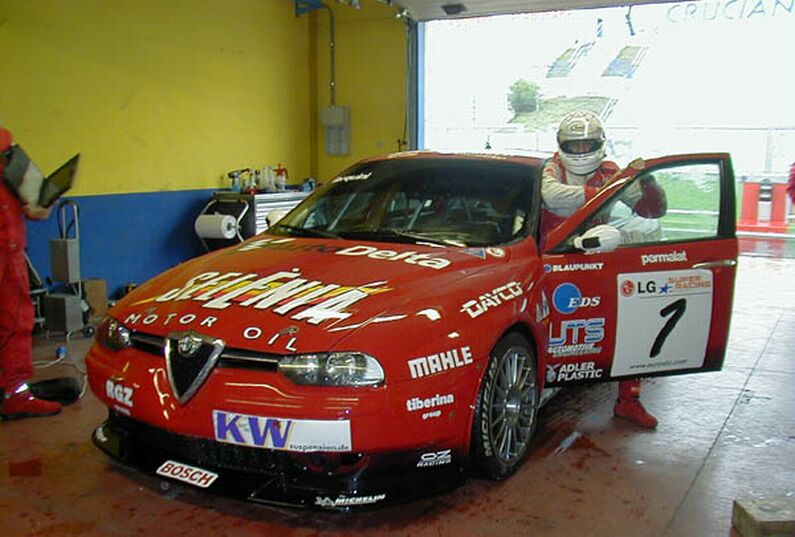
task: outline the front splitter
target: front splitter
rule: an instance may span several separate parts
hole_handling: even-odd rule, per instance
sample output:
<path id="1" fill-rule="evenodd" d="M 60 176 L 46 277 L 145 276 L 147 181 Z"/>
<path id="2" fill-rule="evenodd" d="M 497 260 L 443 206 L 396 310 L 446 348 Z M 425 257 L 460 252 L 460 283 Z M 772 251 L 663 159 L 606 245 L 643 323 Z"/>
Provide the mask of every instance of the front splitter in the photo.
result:
<path id="1" fill-rule="evenodd" d="M 282 451 L 240 447 L 168 432 L 113 413 L 110 418 L 96 429 L 93 435 L 93 443 L 111 457 L 125 465 L 162 479 L 222 496 L 269 505 L 326 510 L 348 510 L 370 509 L 404 502 L 449 491 L 461 485 L 466 479 L 464 460 L 456 464 L 455 454 L 451 452 L 450 461 L 440 465 L 417 467 L 426 450 L 375 454 L 363 454 L 361 461 L 349 467 L 309 468 L 304 456 Z M 209 486 L 204 479 L 198 486 L 185 479 L 176 479 L 158 474 L 158 469 L 169 463 L 189 466 L 214 476 Z"/>

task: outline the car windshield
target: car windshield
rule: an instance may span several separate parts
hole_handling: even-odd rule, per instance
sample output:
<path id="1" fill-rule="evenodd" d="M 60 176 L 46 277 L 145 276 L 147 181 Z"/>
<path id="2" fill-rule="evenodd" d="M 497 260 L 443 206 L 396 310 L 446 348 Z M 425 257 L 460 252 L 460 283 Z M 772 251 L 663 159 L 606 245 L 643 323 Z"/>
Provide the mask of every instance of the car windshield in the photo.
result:
<path id="1" fill-rule="evenodd" d="M 428 243 L 455 246 L 486 246 L 506 243 L 527 233 L 533 192 L 533 167 L 499 159 L 403 158 L 363 163 L 347 170 L 320 189 L 267 232 L 282 235 L 308 237 L 332 237 L 393 242 Z"/>

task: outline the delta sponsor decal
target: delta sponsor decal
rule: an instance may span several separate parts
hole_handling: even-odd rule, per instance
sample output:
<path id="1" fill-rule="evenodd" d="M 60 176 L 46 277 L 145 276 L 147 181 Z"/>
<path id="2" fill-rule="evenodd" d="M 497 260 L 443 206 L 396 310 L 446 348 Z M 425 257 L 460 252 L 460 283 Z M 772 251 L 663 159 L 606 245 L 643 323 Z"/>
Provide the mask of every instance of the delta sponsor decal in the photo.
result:
<path id="1" fill-rule="evenodd" d="M 424 420 L 435 418 L 441 416 L 441 411 L 438 407 L 454 404 L 455 398 L 453 394 L 442 395 L 438 394 L 429 398 L 424 398 L 414 397 L 406 401 L 406 407 L 408 412 L 424 411 L 421 418 Z"/>
<path id="2" fill-rule="evenodd" d="M 352 450 L 350 424 L 349 420 L 299 420 L 247 415 L 217 410 L 213 410 L 214 437 L 216 441 L 259 448 L 299 452 L 325 451 L 330 452 L 346 452 Z"/>
<path id="3" fill-rule="evenodd" d="M 454 349 L 423 357 L 414 358 L 408 361 L 408 366 L 410 373 L 412 379 L 433 375 L 438 373 L 472 364 L 473 360 L 470 346 L 466 346 L 458 349 Z"/>
<path id="4" fill-rule="evenodd" d="M 271 311 L 282 316 L 291 314 L 291 319 L 303 321 L 316 325 L 329 320 L 344 320 L 353 314 L 345 310 L 354 304 L 371 296 L 389 291 L 384 282 L 377 282 L 355 286 L 350 286 L 303 278 L 299 268 L 291 271 L 281 271 L 264 276 L 254 273 L 227 272 L 229 273 L 205 272 L 191 278 L 180 287 L 172 289 L 157 297 L 141 301 L 134 304 L 179 302 L 188 300 L 201 303 L 201 307 L 213 310 L 224 310 L 231 306 Z M 147 314 L 131 314 L 124 323 L 134 324 L 140 321 L 145 325 L 160 321 L 167 324 L 179 315 L 173 313 L 161 318 L 155 313 Z M 197 315 L 187 314 L 180 317 L 177 322 L 184 325 L 196 321 Z M 218 318 L 210 317 L 203 320 L 200 325 L 210 327 Z"/>
<path id="5" fill-rule="evenodd" d="M 202 488 L 207 488 L 218 478 L 218 474 L 199 468 L 174 461 L 168 460 L 156 469 L 156 474 L 167 477 L 193 485 Z"/>
<path id="6" fill-rule="evenodd" d="M 439 270 L 449 266 L 452 261 L 433 253 L 422 253 L 414 251 L 405 251 L 401 252 L 364 245 L 359 245 L 345 248 L 323 243 L 307 243 L 302 241 L 296 242 L 295 238 L 264 238 L 251 241 L 238 248 L 236 252 L 245 252 L 262 249 L 285 251 L 326 253 L 345 256 L 358 257 L 363 256 L 372 259 L 390 261 L 401 261 L 413 265 Z"/>
<path id="7" fill-rule="evenodd" d="M 463 304 L 460 311 L 465 312 L 472 318 L 476 318 L 485 313 L 490 309 L 497 307 L 522 295 L 522 288 L 519 282 L 512 281 L 483 294 L 476 299 L 470 300 Z"/>
<path id="8" fill-rule="evenodd" d="M 424 453 L 420 457 L 420 459 L 417 464 L 417 468 L 423 468 L 440 466 L 450 464 L 452 463 L 452 454 L 450 449 L 442 450 L 441 451 Z"/>
<path id="9" fill-rule="evenodd" d="M 601 368 L 596 368 L 595 362 L 587 362 L 567 364 L 547 364 L 546 381 L 550 383 L 602 379 L 604 370 Z"/>
<path id="10" fill-rule="evenodd" d="M 687 262 L 687 251 L 674 251 L 666 254 L 646 254 L 641 256 L 641 263 L 644 267 L 648 264 L 670 263 L 679 262 Z"/>
<path id="11" fill-rule="evenodd" d="M 583 263 L 555 264 L 545 264 L 544 269 L 546 273 L 560 272 L 585 271 L 598 271 L 602 270 L 604 266 L 604 262 L 595 262 L 591 263 Z"/>
<path id="12" fill-rule="evenodd" d="M 548 352 L 554 358 L 559 358 L 597 354 L 602 351 L 602 347 L 597 346 L 605 337 L 605 318 L 598 318 L 566 320 L 559 322 L 556 334 L 554 323 L 549 324 Z"/>
<path id="13" fill-rule="evenodd" d="M 322 507 L 331 508 L 348 507 L 372 504 L 386 500 L 386 494 L 382 494 L 359 496 L 339 496 L 335 499 L 317 496 L 315 500 L 315 505 Z"/>
<path id="14" fill-rule="evenodd" d="M 600 305 L 601 301 L 601 297 L 597 296 L 591 297 L 583 296 L 579 288 L 574 283 L 564 283 L 557 286 L 553 293 L 553 304 L 556 310 L 563 314 L 570 314 L 575 313 L 580 307 L 596 307 Z"/>

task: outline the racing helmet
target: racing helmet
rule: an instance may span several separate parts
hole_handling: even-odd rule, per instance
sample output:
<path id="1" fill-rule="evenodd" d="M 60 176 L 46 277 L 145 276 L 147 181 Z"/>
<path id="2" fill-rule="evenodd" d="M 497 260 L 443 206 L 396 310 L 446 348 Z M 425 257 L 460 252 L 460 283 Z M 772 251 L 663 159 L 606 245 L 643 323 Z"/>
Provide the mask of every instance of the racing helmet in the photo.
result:
<path id="1" fill-rule="evenodd" d="M 571 172 L 580 175 L 586 175 L 598 169 L 605 157 L 606 152 L 605 145 L 606 138 L 599 116 L 589 111 L 575 111 L 566 115 L 562 120 L 558 129 L 557 138 L 561 159 L 566 169 Z"/>

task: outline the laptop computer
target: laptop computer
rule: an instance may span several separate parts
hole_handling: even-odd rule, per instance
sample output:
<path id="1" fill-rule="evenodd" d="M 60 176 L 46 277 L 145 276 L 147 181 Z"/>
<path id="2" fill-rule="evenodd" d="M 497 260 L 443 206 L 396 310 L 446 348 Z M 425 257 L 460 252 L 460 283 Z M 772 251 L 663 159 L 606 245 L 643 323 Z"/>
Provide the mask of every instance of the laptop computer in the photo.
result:
<path id="1" fill-rule="evenodd" d="M 3 154 L 8 160 L 4 173 L 3 179 L 25 204 L 47 207 L 52 206 L 58 198 L 71 188 L 75 177 L 80 154 L 75 155 L 46 178 L 42 174 L 20 146 L 16 145 Z"/>
<path id="2" fill-rule="evenodd" d="M 38 201 L 38 205 L 42 207 L 49 207 L 55 203 L 60 197 L 72 187 L 77 170 L 80 154 L 76 154 L 51 174 L 43 181 L 39 195 Z"/>

